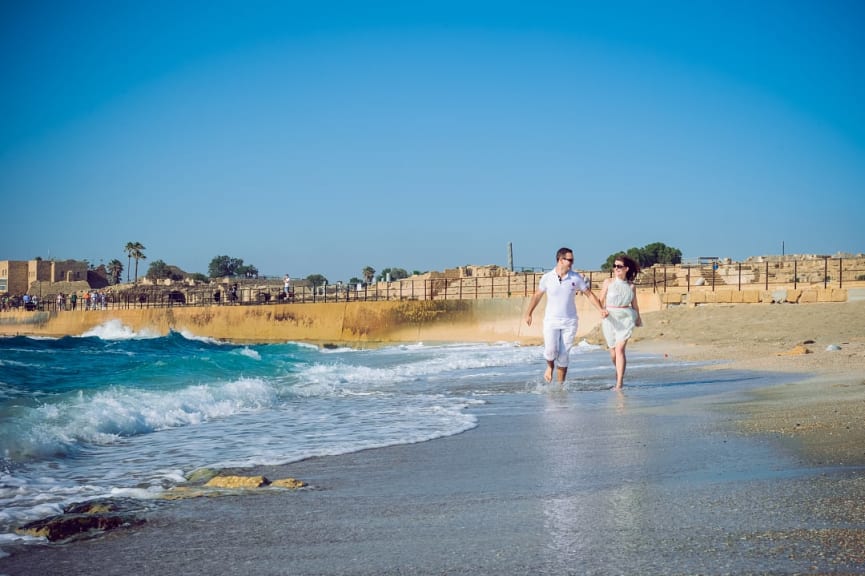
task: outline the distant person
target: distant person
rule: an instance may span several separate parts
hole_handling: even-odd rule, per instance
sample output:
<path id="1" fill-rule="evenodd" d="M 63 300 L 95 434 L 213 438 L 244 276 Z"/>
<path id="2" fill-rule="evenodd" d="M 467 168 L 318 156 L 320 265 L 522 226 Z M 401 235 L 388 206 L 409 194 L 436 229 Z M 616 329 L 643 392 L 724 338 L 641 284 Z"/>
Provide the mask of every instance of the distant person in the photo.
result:
<path id="1" fill-rule="evenodd" d="M 610 354 L 611 360 L 616 370 L 616 379 L 615 390 L 622 390 L 627 361 L 625 350 L 634 328 L 642 325 L 634 281 L 639 271 L 638 263 L 625 254 L 620 254 L 615 257 L 613 271 L 614 275 L 604 281 L 599 299 L 604 305 L 607 313 L 602 322 L 602 329 Z"/>
<path id="2" fill-rule="evenodd" d="M 284 283 L 284 291 L 285 297 L 288 297 L 291 291 L 291 279 L 289 275 L 290 274 L 286 274 L 283 281 Z"/>
<path id="3" fill-rule="evenodd" d="M 547 365 L 544 375 L 545 381 L 552 382 L 554 369 L 558 371 L 558 381 L 563 384 L 568 370 L 570 350 L 574 344 L 578 325 L 578 318 L 575 298 L 577 293 L 582 293 L 591 299 L 603 316 L 604 312 L 600 301 L 591 290 L 590 286 L 583 276 L 571 269 L 573 262 L 573 253 L 571 249 L 563 247 L 556 252 L 556 267 L 543 275 L 534 294 L 530 300 L 525 319 L 527 325 L 532 326 L 532 313 L 545 293 L 547 300 L 543 323 L 544 355 Z"/>

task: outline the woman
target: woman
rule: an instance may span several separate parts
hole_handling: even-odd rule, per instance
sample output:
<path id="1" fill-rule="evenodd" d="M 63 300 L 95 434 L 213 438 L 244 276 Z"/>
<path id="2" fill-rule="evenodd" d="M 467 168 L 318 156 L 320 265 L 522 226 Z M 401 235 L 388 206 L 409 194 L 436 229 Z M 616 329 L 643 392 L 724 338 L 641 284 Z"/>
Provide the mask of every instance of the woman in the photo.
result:
<path id="1" fill-rule="evenodd" d="M 604 281 L 599 299 L 603 304 L 607 313 L 602 322 L 602 330 L 610 352 L 611 360 L 616 369 L 616 381 L 615 390 L 621 390 L 627 362 L 625 352 L 628 341 L 632 334 L 634 327 L 642 325 L 634 285 L 634 281 L 639 271 L 639 266 L 636 261 L 624 254 L 618 254 L 614 260 L 614 275 Z"/>

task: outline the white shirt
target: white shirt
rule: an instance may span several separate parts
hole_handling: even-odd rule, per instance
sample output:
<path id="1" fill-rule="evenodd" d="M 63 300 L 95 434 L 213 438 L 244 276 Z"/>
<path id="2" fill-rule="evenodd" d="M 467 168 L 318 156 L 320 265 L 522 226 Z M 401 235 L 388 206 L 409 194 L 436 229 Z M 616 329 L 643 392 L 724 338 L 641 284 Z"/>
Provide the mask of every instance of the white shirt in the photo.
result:
<path id="1" fill-rule="evenodd" d="M 575 298 L 577 292 L 584 292 L 589 289 L 588 282 L 578 273 L 570 270 L 560 278 L 555 269 L 543 275 L 537 288 L 546 293 L 547 298 L 544 321 L 548 326 L 552 323 L 572 323 L 577 321 L 577 312 Z"/>

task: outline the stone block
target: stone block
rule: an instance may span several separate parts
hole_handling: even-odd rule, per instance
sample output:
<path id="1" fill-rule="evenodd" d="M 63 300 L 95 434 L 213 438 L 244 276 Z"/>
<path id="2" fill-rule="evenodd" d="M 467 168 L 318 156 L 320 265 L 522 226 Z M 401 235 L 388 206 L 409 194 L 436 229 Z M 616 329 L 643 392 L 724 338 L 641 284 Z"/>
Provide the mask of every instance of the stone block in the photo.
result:
<path id="1" fill-rule="evenodd" d="M 782 302 L 785 301 L 791 303 L 797 303 L 800 299 L 802 293 L 802 289 L 786 289 L 786 295 Z"/>
<path id="2" fill-rule="evenodd" d="M 669 305 L 670 304 L 677 305 L 682 303 L 682 294 L 677 292 L 665 292 L 662 296 L 662 302 Z"/>
<path id="3" fill-rule="evenodd" d="M 760 303 L 760 292 L 756 290 L 743 290 L 741 293 L 743 303 Z"/>
<path id="4" fill-rule="evenodd" d="M 725 304 L 733 302 L 734 292 L 730 290 L 718 290 L 715 292 L 716 296 L 716 302 Z"/>
<path id="5" fill-rule="evenodd" d="M 816 290 L 803 290 L 797 303 L 816 303 L 818 300 L 818 295 Z"/>

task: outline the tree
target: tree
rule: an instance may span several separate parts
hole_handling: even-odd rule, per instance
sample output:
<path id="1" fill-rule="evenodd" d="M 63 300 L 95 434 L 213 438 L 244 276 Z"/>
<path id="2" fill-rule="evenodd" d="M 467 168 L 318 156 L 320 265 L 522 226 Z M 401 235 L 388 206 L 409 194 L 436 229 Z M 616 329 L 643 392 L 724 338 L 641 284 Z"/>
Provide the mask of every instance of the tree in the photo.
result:
<path id="1" fill-rule="evenodd" d="M 656 264 L 668 264 L 672 265 L 681 263 L 681 250 L 671 247 L 659 242 L 655 242 L 647 245 L 642 248 L 633 247 L 624 252 L 639 264 L 641 268 L 648 268 Z M 605 271 L 611 270 L 618 252 L 609 256 L 604 264 L 600 268 Z"/>
<path id="2" fill-rule="evenodd" d="M 226 255 L 213 257 L 209 265 L 208 270 L 210 277 L 215 278 L 228 276 L 229 277 L 243 276 L 248 278 L 257 277 L 258 271 L 256 267 L 252 265 L 245 265 L 243 259 L 230 257 Z"/>
<path id="3" fill-rule="evenodd" d="M 251 265 L 240 265 L 236 271 L 238 275 L 247 278 L 258 278 L 258 270 L 255 266 Z"/>
<path id="4" fill-rule="evenodd" d="M 386 280 L 389 273 L 391 281 L 394 281 L 410 277 L 408 273 L 405 269 L 399 268 L 385 268 L 378 277 L 380 281 Z"/>
<path id="5" fill-rule="evenodd" d="M 123 250 L 127 252 L 130 262 L 134 257 L 135 261 L 135 283 L 137 283 L 138 269 L 139 260 L 147 258 L 142 251 L 146 249 L 140 242 L 128 242 Z M 127 275 L 127 283 L 129 280 L 128 273 Z"/>
<path id="6" fill-rule="evenodd" d="M 646 245 L 643 250 L 646 260 L 651 262 L 647 267 L 656 263 L 663 264 L 680 264 L 682 255 L 680 250 L 665 245 L 665 244 L 658 242 Z"/>
<path id="7" fill-rule="evenodd" d="M 320 274 L 312 274 L 307 276 L 306 280 L 315 286 L 323 285 L 329 283 L 326 277 Z"/>
<path id="8" fill-rule="evenodd" d="M 109 277 L 112 284 L 120 284 L 122 278 L 122 274 L 123 268 L 122 262 L 117 259 L 112 259 L 108 264 Z"/>
<path id="9" fill-rule="evenodd" d="M 362 275 L 366 283 L 367 284 L 371 284 L 375 276 L 375 272 L 376 272 L 374 268 L 370 266 L 366 266 L 362 271 Z"/>
<path id="10" fill-rule="evenodd" d="M 128 242 L 124 248 L 124 250 L 128 255 L 127 278 L 127 284 L 130 280 L 129 273 L 131 269 L 131 261 L 133 253 L 137 249 L 142 248 L 139 242 Z"/>
<path id="11" fill-rule="evenodd" d="M 184 276 L 184 272 L 175 266 L 171 266 L 160 260 L 156 260 L 150 264 L 146 277 L 152 281 L 165 280 L 163 279 L 182 280 Z"/>

